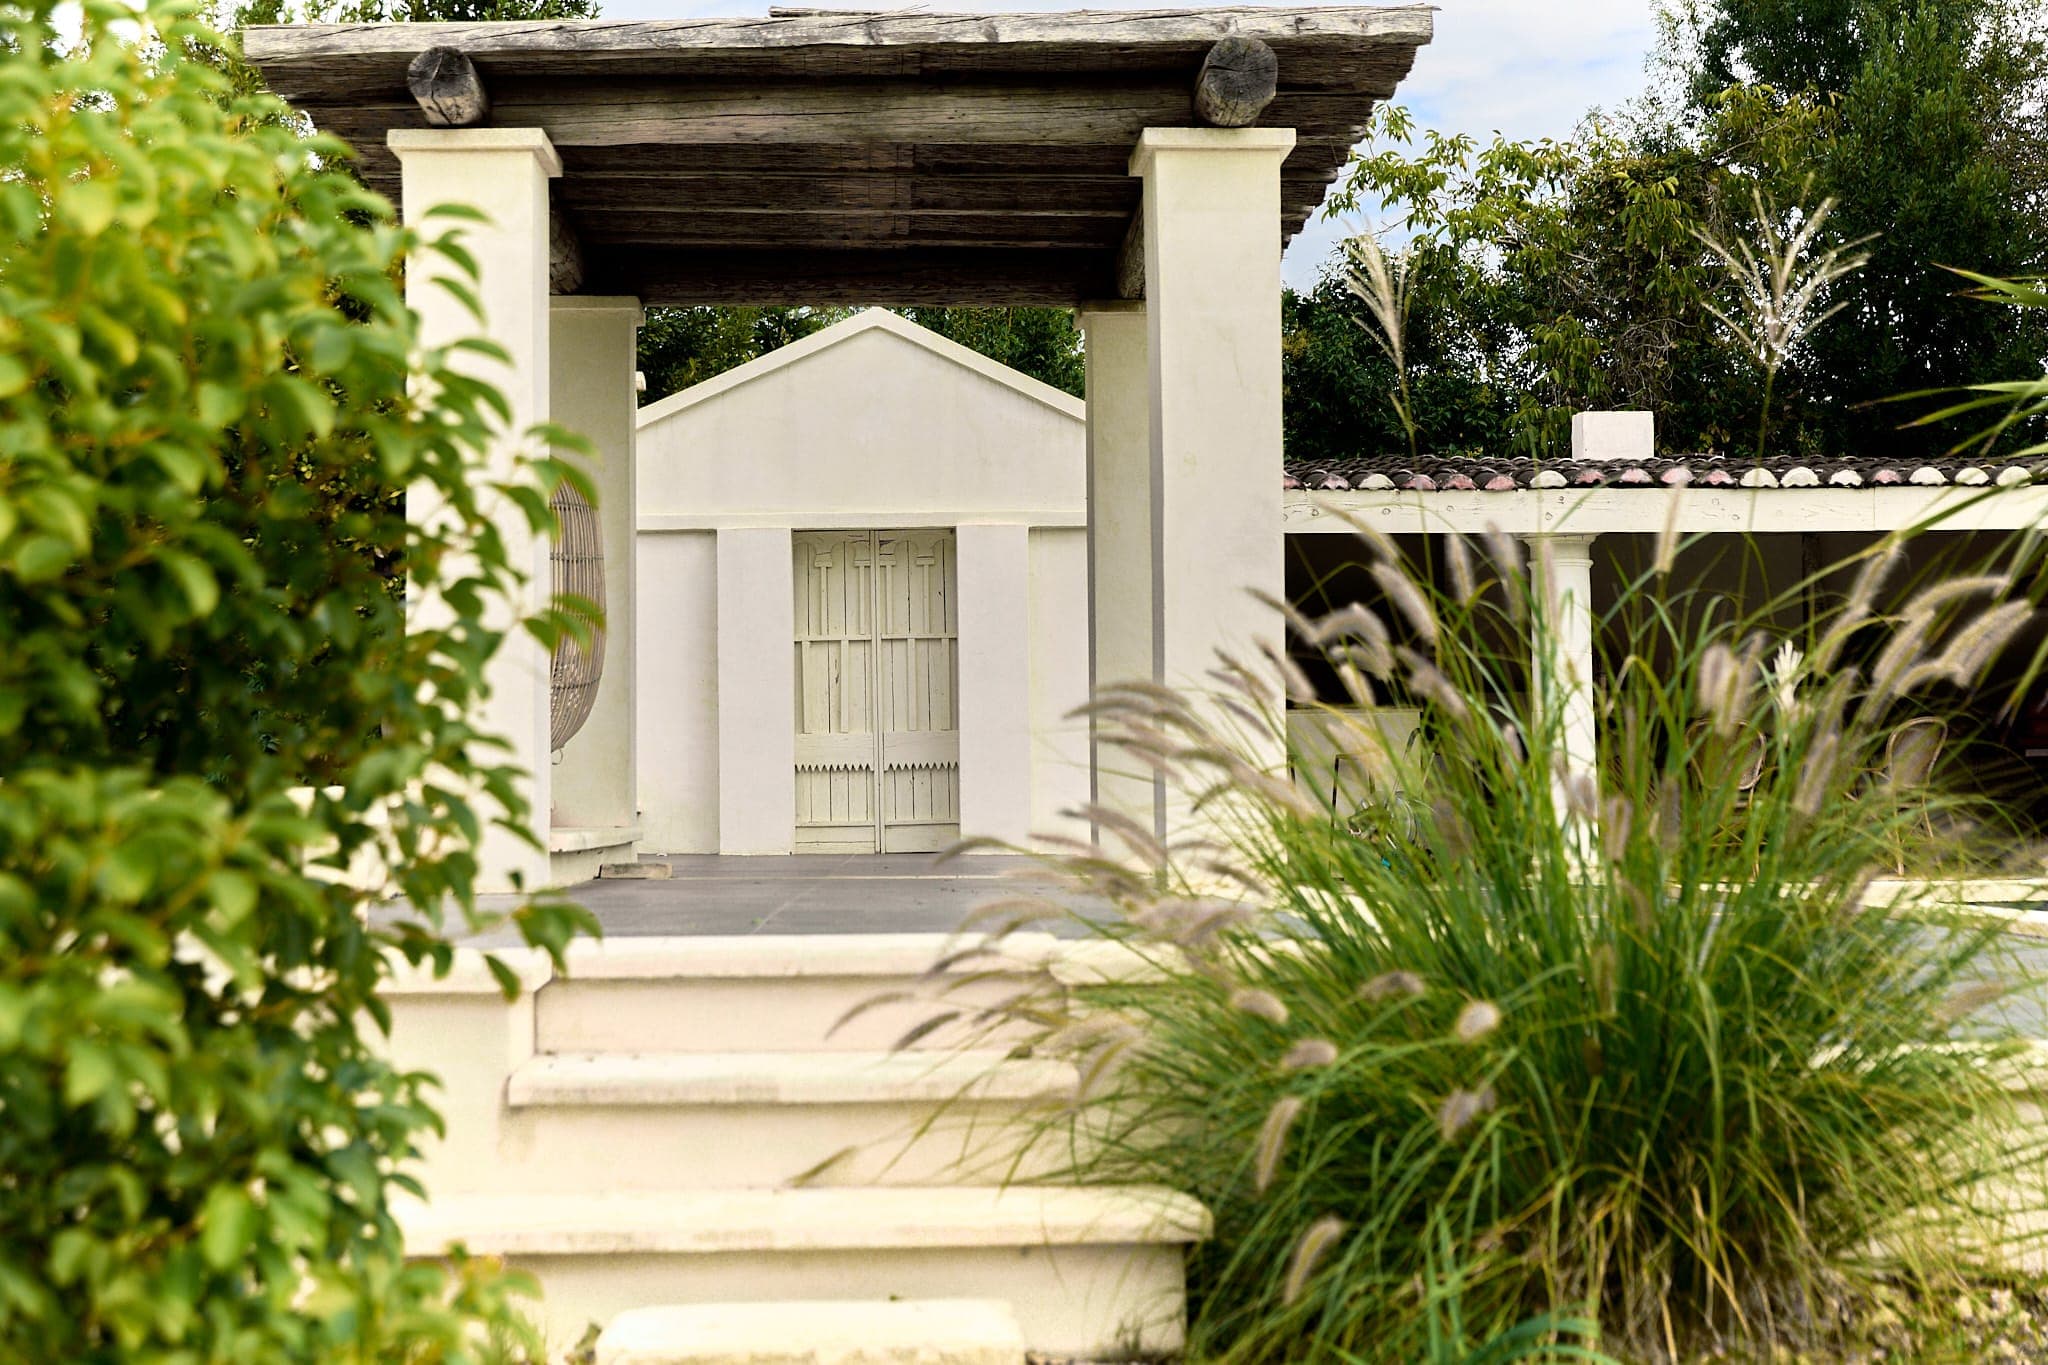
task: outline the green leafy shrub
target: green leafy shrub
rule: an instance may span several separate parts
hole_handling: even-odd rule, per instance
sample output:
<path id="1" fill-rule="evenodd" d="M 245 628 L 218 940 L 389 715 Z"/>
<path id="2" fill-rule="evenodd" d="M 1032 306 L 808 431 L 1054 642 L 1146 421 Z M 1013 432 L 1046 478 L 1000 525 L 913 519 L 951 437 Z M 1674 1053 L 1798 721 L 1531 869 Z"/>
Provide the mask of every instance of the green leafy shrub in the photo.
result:
<path id="1" fill-rule="evenodd" d="M 471 1358 L 491 1336 L 518 1343 L 503 1279 L 472 1263 L 455 1276 L 403 1262 L 389 1200 L 417 1136 L 434 1123 L 421 1076 L 394 1073 L 364 1035 L 392 955 L 445 958 L 440 906 L 474 907 L 475 842 L 485 821 L 520 816 L 513 772 L 468 719 L 514 578 L 479 501 L 509 497 L 545 517 L 544 490 L 472 478 L 505 407 L 452 353 L 423 350 L 397 285 L 404 254 L 438 247 L 394 226 L 389 206 L 342 173 L 340 143 L 299 140 L 277 101 L 236 95 L 204 57 L 220 45 L 182 6 L 86 3 L 77 36 L 60 35 L 55 0 L 0 13 L 0 834 L 0 1358 L 29 1361 L 389 1361 Z M 380 928 L 336 872 L 364 859 L 393 868 L 390 890 L 426 914 Z M 540 905 L 517 916 L 529 940 L 558 949 L 578 919 L 567 907 Z M 432 531 L 407 525 L 399 489 L 427 487 L 450 509 Z M 407 633 L 395 570 L 414 599 L 439 599 L 435 629 Z"/>
<path id="2" fill-rule="evenodd" d="M 2039 1208 L 2039 1190 L 2013 1181 L 2044 1155 L 2040 1138 L 2016 1126 L 2010 1059 L 2023 1045 L 1984 1011 L 2001 996 L 1996 928 L 1923 901 L 1867 902 L 1904 832 L 1965 807 L 1885 760 L 1891 735 L 1974 685 L 2034 611 L 2039 545 L 2018 541 L 1994 573 L 1899 589 L 1897 539 L 1874 550 L 1845 596 L 1789 641 L 1668 579 L 1679 538 L 1669 535 L 1605 621 L 1596 766 L 1562 767 L 1564 685 L 1527 665 L 1540 602 L 1514 542 L 1446 539 L 1433 573 L 1376 536 L 1363 542 L 1380 598 L 1293 626 L 1325 653 L 1353 703 L 1422 706 L 1423 742 L 1390 749 L 1359 713 L 1323 707 L 1344 751 L 1376 757 L 1383 798 L 1348 824 L 1259 759 L 1278 746 L 1285 697 L 1317 707 L 1293 663 L 1223 669 L 1230 688 L 1204 699 L 1145 684 L 1108 688 L 1093 705 L 1098 731 L 1204 813 L 1214 835 L 1165 847 L 1125 817 L 1095 813 L 1113 847 L 1051 862 L 1059 895 L 989 909 L 994 934 L 1070 913 L 1078 893 L 1119 913 L 1085 922 L 1130 951 L 1130 966 L 1070 997 L 1033 993 L 998 1012 L 1041 1053 L 1076 1059 L 1084 1079 L 1071 1179 L 1157 1182 L 1198 1195 L 1215 1211 L 1216 1236 L 1191 1264 L 1192 1355 L 1230 1361 L 1412 1361 L 1437 1352 L 1439 1286 L 1454 1282 L 1463 1328 L 1480 1341 L 1549 1311 L 1588 1312 L 1623 1359 L 1664 1361 L 1712 1351 L 1765 1360 L 1777 1346 L 1835 1340 L 1840 1306 L 1882 1281 L 1927 1284 L 1997 1261 L 2004 1232 L 1992 1205 Z"/>

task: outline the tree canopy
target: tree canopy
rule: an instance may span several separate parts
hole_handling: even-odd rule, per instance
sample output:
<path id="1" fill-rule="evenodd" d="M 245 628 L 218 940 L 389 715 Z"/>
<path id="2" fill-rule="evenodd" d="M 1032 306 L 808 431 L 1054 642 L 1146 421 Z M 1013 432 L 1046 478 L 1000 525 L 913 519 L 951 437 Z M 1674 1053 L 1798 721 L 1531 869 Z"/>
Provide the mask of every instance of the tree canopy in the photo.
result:
<path id="1" fill-rule="evenodd" d="M 1903 424 L 1912 410 L 1882 400 L 1970 381 L 2037 377 L 2048 354 L 2048 327 L 2036 313 L 1985 306 L 1945 266 L 2020 277 L 2048 269 L 2048 126 L 2039 117 L 2048 71 L 2041 16 L 2014 0 L 1681 0 L 1662 9 L 1668 37 L 1653 95 L 1617 117 L 1592 115 L 1571 138 L 1526 143 L 1421 133 L 1400 110 L 1383 110 L 1336 206 L 1382 209 L 1403 246 L 1420 443 L 1440 450 L 1503 443 L 1554 456 L 1564 448 L 1571 411 L 1595 407 L 1652 407 L 1668 449 L 1731 449 L 1765 425 L 1775 446 L 1811 453 L 1933 455 L 1953 437 Z M 1390 374 L 1345 338 L 1366 316 L 1333 267 L 1329 283 L 1291 302 L 1288 341 L 1288 449 L 1300 455 L 1355 453 L 1388 439 Z M 1827 306 L 1842 310 L 1795 339 L 1766 411 L 1759 364 L 1715 315 L 1742 308 L 1740 285 L 1708 243 L 1753 242 L 1768 229 L 1790 231 L 1828 202 L 1834 209 L 1812 251 L 1854 246 L 1862 267 L 1828 286 Z M 1463 411 L 1420 400 L 1455 380 L 1471 395 Z"/>

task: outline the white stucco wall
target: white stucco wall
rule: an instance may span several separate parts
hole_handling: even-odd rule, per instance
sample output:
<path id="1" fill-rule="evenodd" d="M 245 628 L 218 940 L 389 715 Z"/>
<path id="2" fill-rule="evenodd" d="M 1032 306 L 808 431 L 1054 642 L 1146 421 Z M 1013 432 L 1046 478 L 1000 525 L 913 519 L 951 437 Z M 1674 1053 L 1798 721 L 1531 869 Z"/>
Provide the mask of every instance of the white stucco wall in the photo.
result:
<path id="1" fill-rule="evenodd" d="M 734 573 L 743 559 L 717 552 L 718 532 L 965 527 L 959 600 L 963 834 L 1016 835 L 1055 828 L 1057 811 L 1085 801 L 1088 789 L 1086 731 L 1061 717 L 1087 698 L 1085 423 L 1081 402 L 886 313 L 869 312 L 641 410 L 637 446 L 641 600 L 639 694 L 641 820 L 647 852 L 769 851 L 752 801 L 747 831 L 721 830 L 719 808 L 739 793 L 784 789 L 793 714 L 767 744 L 740 745 L 729 715 L 722 746 L 718 695 L 786 698 L 792 657 L 787 549 L 777 584 L 779 610 L 756 584 L 719 583 L 721 561 Z M 745 621 L 720 620 L 720 603 L 752 603 Z M 1003 775 L 1001 792 L 973 790 L 977 772 Z M 1017 718 L 972 712 L 977 705 L 1016 709 Z M 978 811 L 989 812 L 1000 828 L 972 829 Z M 978 595 L 976 576 L 1005 590 Z M 1025 770 L 1030 790 L 1014 790 Z"/>
<path id="2" fill-rule="evenodd" d="M 1035 529 L 1030 536 L 1031 607 L 1032 831 L 1086 839 L 1090 834 L 1088 822 L 1062 818 L 1062 813 L 1083 807 L 1090 798 L 1088 721 L 1069 717 L 1088 700 L 1088 575 L 1086 528 L 1046 528 Z"/>
<path id="3" fill-rule="evenodd" d="M 639 747 L 638 776 L 644 850 L 663 853 L 712 852 L 718 848 L 718 760 L 716 618 L 716 536 L 711 531 L 642 535 L 639 540 L 637 735 Z"/>

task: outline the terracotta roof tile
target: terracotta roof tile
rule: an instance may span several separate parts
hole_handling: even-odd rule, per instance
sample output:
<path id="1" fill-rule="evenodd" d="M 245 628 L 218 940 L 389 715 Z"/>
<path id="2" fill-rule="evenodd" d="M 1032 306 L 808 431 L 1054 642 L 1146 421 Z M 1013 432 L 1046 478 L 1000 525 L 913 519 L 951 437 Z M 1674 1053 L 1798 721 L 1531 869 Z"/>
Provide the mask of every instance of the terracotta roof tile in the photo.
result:
<path id="1" fill-rule="evenodd" d="M 1562 460 L 1545 466 L 1527 457 L 1459 455 L 1414 458 L 1394 455 L 1325 461 L 1288 461 L 1282 478 L 1285 488 L 1324 491 L 1470 491 L 1505 492 L 1526 489 L 1641 487 L 1853 488 L 1871 486 L 2014 486 L 2048 479 L 2048 465 L 2007 464 L 1983 465 L 1958 460 L 1927 464 L 1874 458 L 1815 461 L 1789 456 L 1758 462 L 1748 457 L 1705 454 L 1661 457 L 1645 462 Z"/>

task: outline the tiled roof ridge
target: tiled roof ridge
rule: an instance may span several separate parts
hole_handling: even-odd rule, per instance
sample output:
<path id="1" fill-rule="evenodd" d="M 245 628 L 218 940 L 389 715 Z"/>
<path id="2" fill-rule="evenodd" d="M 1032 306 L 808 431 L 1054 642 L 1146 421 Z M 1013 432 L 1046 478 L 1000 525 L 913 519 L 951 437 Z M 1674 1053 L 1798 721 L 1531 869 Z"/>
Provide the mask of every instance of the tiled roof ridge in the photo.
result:
<path id="1" fill-rule="evenodd" d="M 1663 455 L 1647 460 L 1541 460 L 1525 456 L 1494 456 L 1463 452 L 1420 456 L 1396 454 L 1329 460 L 1286 460 L 1284 467 L 1284 488 L 1317 491 L 1509 491 L 1534 489 L 1612 487 L 1848 488 L 1894 486 L 2010 486 L 2048 480 L 2048 460 L 1975 459 L 1960 457 L 1924 462 L 1878 457 L 1734 456 L 1711 452 Z"/>

